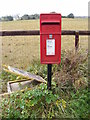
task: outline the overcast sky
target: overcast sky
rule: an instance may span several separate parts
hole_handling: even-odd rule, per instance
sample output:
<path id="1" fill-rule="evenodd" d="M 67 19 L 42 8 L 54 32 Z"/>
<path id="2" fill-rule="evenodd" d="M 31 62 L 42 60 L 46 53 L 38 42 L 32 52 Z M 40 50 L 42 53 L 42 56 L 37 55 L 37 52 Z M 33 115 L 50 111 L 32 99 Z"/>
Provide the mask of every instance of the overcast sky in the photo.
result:
<path id="1" fill-rule="evenodd" d="M 67 14 L 72 13 L 76 16 L 88 16 L 88 3 L 90 0 L 0 0 L 0 16 L 12 15 L 16 15 L 17 14 L 21 16 L 24 14 L 30 14 L 28 15 L 37 13 L 39 14 L 42 13 L 48 13 L 54 11 L 62 14 L 63 15 L 69 15 Z"/>

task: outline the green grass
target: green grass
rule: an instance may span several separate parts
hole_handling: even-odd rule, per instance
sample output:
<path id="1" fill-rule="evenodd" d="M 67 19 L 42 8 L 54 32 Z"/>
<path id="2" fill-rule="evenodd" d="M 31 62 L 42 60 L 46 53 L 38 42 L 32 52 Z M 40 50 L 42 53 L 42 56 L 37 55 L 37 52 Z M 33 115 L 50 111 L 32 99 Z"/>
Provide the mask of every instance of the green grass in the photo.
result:
<path id="1" fill-rule="evenodd" d="M 15 118 L 19 118 L 23 119 L 28 118 L 43 118 L 52 119 L 59 118 L 57 119 L 68 118 L 75 118 L 80 119 L 84 118 L 85 119 L 89 119 L 89 105 L 90 97 L 88 89 L 88 70 L 87 53 L 83 54 L 82 55 L 82 51 L 77 51 L 79 52 L 75 53 L 73 51 L 69 51 L 65 52 L 66 51 L 62 52 L 61 63 L 60 65 L 53 65 L 52 72 L 52 90 L 50 91 L 47 90 L 47 85 L 45 84 L 38 85 L 38 86 L 31 90 L 26 90 L 22 93 L 23 92 L 14 92 L 16 93 L 10 95 L 10 97 L 5 97 L 2 101 L 1 103 L 2 113 L 1 115 L 3 119 L 6 118 L 12 119 Z M 28 72 L 34 73 L 41 76 L 45 79 L 47 80 L 47 65 L 41 65 L 39 60 L 37 61 L 33 61 L 33 62 L 27 69 Z M 10 73 L 7 77 L 7 73 L 4 73 L 2 74 L 3 80 L 7 78 L 9 75 L 9 79 L 12 80 L 17 79 L 11 74 Z"/>

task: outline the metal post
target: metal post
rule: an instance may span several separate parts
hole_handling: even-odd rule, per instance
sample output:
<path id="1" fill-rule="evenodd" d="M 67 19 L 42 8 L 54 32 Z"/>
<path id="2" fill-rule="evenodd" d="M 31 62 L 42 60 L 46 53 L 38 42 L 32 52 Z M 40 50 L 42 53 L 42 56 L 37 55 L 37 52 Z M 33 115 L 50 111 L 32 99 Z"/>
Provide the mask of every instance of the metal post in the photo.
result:
<path id="1" fill-rule="evenodd" d="M 51 90 L 51 82 L 52 70 L 52 64 L 48 64 L 47 67 L 48 70 L 47 73 L 48 71 L 47 76 L 47 89 L 50 90 Z"/>

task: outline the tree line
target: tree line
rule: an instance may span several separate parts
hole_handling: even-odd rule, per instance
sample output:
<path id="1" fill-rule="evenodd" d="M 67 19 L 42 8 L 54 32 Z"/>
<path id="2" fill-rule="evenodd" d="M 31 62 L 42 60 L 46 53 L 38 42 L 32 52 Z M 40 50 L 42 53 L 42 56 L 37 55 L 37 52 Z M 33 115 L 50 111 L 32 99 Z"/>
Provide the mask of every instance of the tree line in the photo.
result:
<path id="1" fill-rule="evenodd" d="M 19 15 L 13 16 L 4 16 L 0 18 L 0 21 L 7 21 L 20 20 L 26 20 L 35 19 L 39 19 L 40 15 L 38 14 L 31 15 L 25 14 L 23 16 L 19 17 Z M 72 13 L 70 13 L 70 14 L 66 16 L 62 16 L 62 18 L 74 18 L 74 14 Z M 56 12 L 51 12 L 54 13 Z"/>

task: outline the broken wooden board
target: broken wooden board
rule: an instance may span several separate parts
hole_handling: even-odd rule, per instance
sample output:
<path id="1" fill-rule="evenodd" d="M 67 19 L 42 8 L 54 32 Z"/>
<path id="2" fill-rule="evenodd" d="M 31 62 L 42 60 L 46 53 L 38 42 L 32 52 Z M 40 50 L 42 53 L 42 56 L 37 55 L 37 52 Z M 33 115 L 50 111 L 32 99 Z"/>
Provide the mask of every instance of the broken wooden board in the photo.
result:
<path id="1" fill-rule="evenodd" d="M 15 92 L 16 91 L 25 90 L 26 88 L 30 90 L 31 89 L 37 85 L 41 83 L 41 82 L 34 80 L 27 79 L 29 80 L 25 79 L 22 79 L 24 80 L 19 80 L 11 81 L 7 82 L 7 89 L 8 93 Z"/>
<path id="2" fill-rule="evenodd" d="M 42 83 L 47 83 L 42 77 L 34 74 L 32 74 L 23 70 L 17 69 L 19 68 L 14 68 L 10 66 L 3 65 L 3 67 L 6 67 L 2 69 L 4 70 L 4 71 L 15 74 L 16 75 L 23 76 L 23 77 L 28 79 L 35 80 Z"/>
<path id="3" fill-rule="evenodd" d="M 11 92 L 8 93 L 8 92 L 0 94 L 0 101 L 5 98 L 10 98 L 10 94 L 11 95 L 15 93 L 22 92 L 23 93 L 27 90 L 32 90 L 28 88 L 29 89 L 25 89 L 18 91 L 19 90 Z"/>

